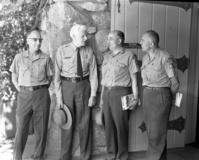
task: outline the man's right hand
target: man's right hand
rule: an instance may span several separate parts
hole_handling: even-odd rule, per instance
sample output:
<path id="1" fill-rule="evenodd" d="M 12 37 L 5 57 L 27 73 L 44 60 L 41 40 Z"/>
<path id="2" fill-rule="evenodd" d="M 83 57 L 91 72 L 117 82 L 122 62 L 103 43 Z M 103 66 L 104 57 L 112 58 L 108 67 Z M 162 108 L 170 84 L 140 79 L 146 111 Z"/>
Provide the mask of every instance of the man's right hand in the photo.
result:
<path id="1" fill-rule="evenodd" d="M 57 98 L 57 107 L 58 109 L 63 108 L 63 101 L 62 97 L 58 97 L 60 98 Z"/>

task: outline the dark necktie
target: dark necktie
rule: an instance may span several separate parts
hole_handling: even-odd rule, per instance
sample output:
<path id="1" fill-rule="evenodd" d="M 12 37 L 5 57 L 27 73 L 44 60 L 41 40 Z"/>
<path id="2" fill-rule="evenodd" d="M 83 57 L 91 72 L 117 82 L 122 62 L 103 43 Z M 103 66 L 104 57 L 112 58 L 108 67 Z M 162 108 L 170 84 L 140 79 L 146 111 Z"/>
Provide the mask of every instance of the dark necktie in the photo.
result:
<path id="1" fill-rule="evenodd" d="M 77 48 L 77 75 L 81 77 L 83 76 L 82 66 L 80 54 L 80 48 Z"/>

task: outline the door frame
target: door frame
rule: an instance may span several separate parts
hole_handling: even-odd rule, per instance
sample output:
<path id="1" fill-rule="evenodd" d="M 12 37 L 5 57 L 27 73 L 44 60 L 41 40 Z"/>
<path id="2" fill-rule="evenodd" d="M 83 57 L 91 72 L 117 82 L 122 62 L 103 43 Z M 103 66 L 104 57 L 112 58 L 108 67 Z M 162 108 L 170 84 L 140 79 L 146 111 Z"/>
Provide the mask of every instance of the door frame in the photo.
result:
<path id="1" fill-rule="evenodd" d="M 199 3 L 192 3 L 191 23 L 190 37 L 190 41 L 189 60 L 189 70 L 188 77 L 187 102 L 186 107 L 187 105 L 187 114 L 185 130 L 186 132 L 185 142 L 186 144 L 190 143 L 194 143 L 196 139 L 197 116 L 198 96 L 198 92 L 199 74 L 197 68 L 198 70 L 199 64 L 196 62 L 199 62 L 199 47 L 197 44 L 199 41 L 199 19 L 198 21 L 199 16 L 198 5 Z"/>

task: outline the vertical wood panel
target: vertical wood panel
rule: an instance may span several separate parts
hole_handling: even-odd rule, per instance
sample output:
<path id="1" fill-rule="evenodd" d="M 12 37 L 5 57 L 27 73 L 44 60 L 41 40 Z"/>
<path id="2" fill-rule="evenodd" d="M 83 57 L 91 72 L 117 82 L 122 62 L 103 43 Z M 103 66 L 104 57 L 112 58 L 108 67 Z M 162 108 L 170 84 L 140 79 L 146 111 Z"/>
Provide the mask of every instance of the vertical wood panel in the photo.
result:
<path id="1" fill-rule="evenodd" d="M 191 32 L 190 35 L 190 45 L 189 49 L 190 57 L 189 71 L 188 76 L 188 81 L 187 94 L 188 92 L 187 99 L 187 103 L 186 101 L 187 108 L 187 112 L 186 131 L 186 143 L 191 143 L 195 142 L 196 130 L 197 109 L 198 97 L 198 81 L 199 75 L 198 70 L 199 62 L 198 64 L 199 59 L 199 55 L 197 51 L 198 44 L 197 33 L 199 33 L 199 16 L 198 3 L 193 3 L 192 10 Z"/>
<path id="2" fill-rule="evenodd" d="M 152 29 L 156 31 L 159 34 L 160 40 L 159 44 L 160 48 L 165 49 L 165 31 L 166 15 L 165 17 L 166 13 L 166 7 L 167 6 L 163 5 L 154 4 L 153 7 L 154 5 L 153 10 L 153 16 Z"/>
<path id="3" fill-rule="evenodd" d="M 178 40 L 177 57 L 175 58 L 180 58 L 184 56 L 186 56 L 188 59 L 189 57 L 189 50 L 190 34 L 191 16 L 191 9 L 190 9 L 186 12 L 185 10 L 181 9 L 179 9 L 179 15 Z M 183 118 L 186 118 L 186 110 L 187 92 L 188 74 L 188 70 L 189 72 L 188 68 L 185 72 L 183 72 L 180 70 L 178 70 L 178 74 L 180 83 L 179 93 L 180 91 L 183 95 L 182 103 L 180 108 L 175 107 L 174 110 L 174 115 L 175 119 L 181 116 L 183 116 Z M 184 130 L 180 133 L 176 131 L 174 132 L 173 147 L 180 147 L 184 146 L 185 142 L 185 130 Z"/>
<path id="4" fill-rule="evenodd" d="M 152 4 L 142 3 L 140 1 L 139 6 L 139 24 L 138 39 L 140 43 L 141 37 L 145 31 L 153 29 L 152 28 Z M 143 59 L 141 58 L 147 53 L 145 53 L 140 50 L 138 52 L 139 59 Z"/>
<path id="5" fill-rule="evenodd" d="M 141 104 L 136 110 L 131 113 L 131 117 L 133 117 L 136 119 L 135 122 L 135 130 L 133 131 L 135 135 L 135 141 L 129 143 L 135 143 L 134 149 L 133 147 L 132 149 L 130 145 L 129 148 L 130 146 L 129 150 L 139 151 L 140 150 L 146 150 L 147 144 L 147 140 L 146 131 L 144 132 L 143 133 L 139 127 L 142 124 L 143 120 L 143 111 L 142 106 Z M 138 5 L 139 8 L 138 13 L 138 20 L 139 24 L 138 33 L 138 42 L 140 42 L 141 37 L 144 32 L 151 29 L 152 25 L 152 4 L 143 3 L 139 2 Z M 138 59 L 142 60 L 143 56 L 147 53 L 142 52 L 139 48 L 138 53 Z M 141 96 L 142 94 L 142 88 L 140 87 L 139 90 Z M 141 86 L 141 84 L 139 85 Z"/>
<path id="6" fill-rule="evenodd" d="M 133 2 L 131 5 L 130 2 L 126 0 L 125 7 L 125 42 L 128 43 L 138 43 L 138 8 L 139 10 L 138 6 L 138 2 Z M 131 49 L 133 53 L 138 53 L 137 49 Z"/>
<path id="7" fill-rule="evenodd" d="M 123 0 L 119 0 L 121 1 L 116 0 L 115 3 L 115 9 L 116 7 L 115 12 L 115 30 L 120 30 L 124 32 L 125 28 L 125 1 Z M 120 12 L 118 12 L 118 8 L 117 5 L 119 1 L 120 3 Z"/>
<path id="8" fill-rule="evenodd" d="M 177 53 L 178 37 L 178 23 L 179 19 L 178 12 L 179 9 L 176 7 L 171 6 L 167 6 L 166 9 L 166 21 L 165 36 L 165 50 L 172 54 L 175 58 L 177 57 Z M 176 132 L 172 130 L 170 131 L 169 129 L 168 134 L 168 146 L 169 148 L 173 146 L 174 136 L 174 132 Z M 170 120 L 176 119 L 175 118 L 174 111 L 174 107 L 172 107 L 171 115 L 170 116 Z"/>
<path id="9" fill-rule="evenodd" d="M 125 5 L 125 42 L 128 43 L 138 43 L 138 7 L 138 2 L 133 2 L 131 5 L 129 1 L 124 1 L 126 2 Z M 137 114 L 137 111 L 133 111 L 129 114 L 131 114 L 129 122 L 129 124 L 132 124 L 129 127 L 129 151 L 131 151 L 135 150 L 136 146 L 136 122 L 137 120 L 135 115 Z M 132 52 L 138 54 L 138 49 L 130 49 Z"/>
<path id="10" fill-rule="evenodd" d="M 115 30 L 115 23 L 116 25 L 115 20 L 116 16 L 115 15 L 116 5 L 116 1 L 115 0 L 111 0 L 111 31 Z"/>

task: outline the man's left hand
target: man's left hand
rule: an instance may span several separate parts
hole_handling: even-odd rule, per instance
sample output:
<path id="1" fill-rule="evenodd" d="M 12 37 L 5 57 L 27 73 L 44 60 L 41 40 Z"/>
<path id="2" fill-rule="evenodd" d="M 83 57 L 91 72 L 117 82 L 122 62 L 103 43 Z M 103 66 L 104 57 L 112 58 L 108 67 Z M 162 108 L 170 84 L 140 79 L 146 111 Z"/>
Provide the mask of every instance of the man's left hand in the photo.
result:
<path id="1" fill-rule="evenodd" d="M 89 107 L 93 107 L 96 103 L 96 97 L 92 96 L 89 98 L 89 102 L 88 105 Z"/>
<path id="2" fill-rule="evenodd" d="M 129 108 L 127 109 L 132 110 L 136 109 L 139 103 L 139 101 L 137 100 L 133 100 L 130 104 Z"/>

